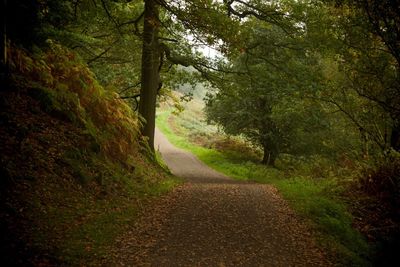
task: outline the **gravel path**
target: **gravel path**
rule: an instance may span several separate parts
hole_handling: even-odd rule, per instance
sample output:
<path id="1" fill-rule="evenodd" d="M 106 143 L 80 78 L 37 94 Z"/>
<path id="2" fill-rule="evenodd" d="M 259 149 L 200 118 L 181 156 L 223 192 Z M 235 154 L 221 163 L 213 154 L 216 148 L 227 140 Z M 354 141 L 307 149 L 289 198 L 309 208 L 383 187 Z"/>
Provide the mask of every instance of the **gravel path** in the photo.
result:
<path id="1" fill-rule="evenodd" d="M 323 254 L 316 246 L 308 230 L 296 217 L 279 195 L 273 186 L 244 182 L 239 182 L 229 178 L 211 169 L 201 162 L 191 154 L 176 148 L 170 144 L 163 134 L 156 130 L 156 147 L 161 153 L 170 170 L 176 175 L 185 178 L 187 182 L 151 206 L 127 235 L 119 241 L 117 265 L 136 266 L 320 266 L 330 266 Z"/>

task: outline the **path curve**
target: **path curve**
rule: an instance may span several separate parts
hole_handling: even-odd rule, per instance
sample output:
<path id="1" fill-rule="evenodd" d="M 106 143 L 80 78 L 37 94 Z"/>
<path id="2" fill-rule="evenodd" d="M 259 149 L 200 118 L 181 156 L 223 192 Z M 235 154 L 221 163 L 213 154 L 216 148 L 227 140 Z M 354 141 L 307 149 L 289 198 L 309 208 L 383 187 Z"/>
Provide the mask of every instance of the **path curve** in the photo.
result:
<path id="1" fill-rule="evenodd" d="M 211 169 L 201 162 L 193 155 L 173 146 L 160 131 L 156 129 L 155 148 L 159 150 L 173 174 L 186 179 L 186 183 L 163 198 L 138 221 L 128 238 L 122 239 L 119 253 L 123 255 L 117 265 L 138 266 L 275 266 L 330 266 L 323 254 L 316 246 L 307 227 L 302 224 L 273 186 L 260 184 L 236 181 L 225 176 Z"/>

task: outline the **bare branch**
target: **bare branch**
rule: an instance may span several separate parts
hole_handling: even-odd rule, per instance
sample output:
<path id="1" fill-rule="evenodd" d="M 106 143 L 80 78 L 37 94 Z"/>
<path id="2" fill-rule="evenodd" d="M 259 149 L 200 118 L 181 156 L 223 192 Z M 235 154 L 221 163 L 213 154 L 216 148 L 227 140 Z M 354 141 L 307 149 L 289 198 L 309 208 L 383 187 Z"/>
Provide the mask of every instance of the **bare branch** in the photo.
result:
<path id="1" fill-rule="evenodd" d="M 159 40 L 167 41 L 176 43 L 180 42 L 176 39 L 169 38 L 163 37 L 158 37 Z"/>
<path id="2" fill-rule="evenodd" d="M 199 60 L 195 60 L 189 57 L 178 55 L 172 55 L 170 48 L 166 45 L 162 43 L 161 42 L 160 46 L 163 52 L 164 52 L 167 59 L 174 64 L 181 65 L 187 67 L 191 66 L 193 67 L 200 72 L 203 73 L 210 70 L 213 71 L 225 73 L 230 74 L 237 74 L 241 75 L 245 74 L 244 72 L 227 70 L 227 69 L 218 68 L 211 66 L 206 63 Z"/>
<path id="3" fill-rule="evenodd" d="M 370 136 L 371 136 L 375 143 L 383 150 L 385 149 L 385 144 L 382 144 L 381 139 L 372 132 L 367 129 L 357 120 L 355 116 L 348 111 L 341 105 L 336 101 L 333 99 L 322 98 L 309 96 L 305 96 L 307 98 L 328 103 L 329 103 L 333 105 L 349 119 L 360 131 L 364 131 L 366 133 Z"/>
<path id="4" fill-rule="evenodd" d="M 141 96 L 139 95 L 141 94 L 134 94 L 136 95 L 128 96 L 123 96 L 119 98 L 124 99 L 130 99 L 134 98 L 135 99 Z"/>
<path id="5" fill-rule="evenodd" d="M 123 89 L 119 92 L 117 93 L 121 94 L 126 91 L 132 88 L 136 87 L 141 84 L 140 80 L 139 82 L 133 85 L 131 85 Z"/>
<path id="6" fill-rule="evenodd" d="M 139 104 L 138 99 L 140 96 L 140 94 L 134 94 L 136 95 L 128 96 L 124 96 L 120 98 L 123 99 L 134 99 L 135 102 L 134 111 L 137 111 L 139 107 Z"/>
<path id="7" fill-rule="evenodd" d="M 89 65 L 95 61 L 100 58 L 105 54 L 112 48 L 113 48 L 115 44 L 119 42 L 119 40 L 116 40 L 111 46 L 107 47 L 104 51 L 97 55 L 93 58 L 87 61 L 88 66 Z"/>

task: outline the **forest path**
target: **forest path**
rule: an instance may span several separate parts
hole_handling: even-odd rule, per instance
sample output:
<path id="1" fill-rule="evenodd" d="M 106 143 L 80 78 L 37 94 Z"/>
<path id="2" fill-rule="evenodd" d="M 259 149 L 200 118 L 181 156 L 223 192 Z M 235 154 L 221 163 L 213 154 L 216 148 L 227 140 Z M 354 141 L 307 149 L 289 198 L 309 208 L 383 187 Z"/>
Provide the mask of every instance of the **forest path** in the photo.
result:
<path id="1" fill-rule="evenodd" d="M 322 266 L 330 266 L 321 252 L 316 246 L 307 228 L 297 218 L 273 186 L 237 181 L 229 178 L 211 169 L 197 159 L 194 155 L 174 147 L 161 132 L 156 129 L 156 141 L 155 148 L 160 151 L 164 160 L 174 174 L 185 179 L 186 183 L 163 197 L 142 215 L 135 226 L 119 242 L 117 265 L 136 266 Z"/>

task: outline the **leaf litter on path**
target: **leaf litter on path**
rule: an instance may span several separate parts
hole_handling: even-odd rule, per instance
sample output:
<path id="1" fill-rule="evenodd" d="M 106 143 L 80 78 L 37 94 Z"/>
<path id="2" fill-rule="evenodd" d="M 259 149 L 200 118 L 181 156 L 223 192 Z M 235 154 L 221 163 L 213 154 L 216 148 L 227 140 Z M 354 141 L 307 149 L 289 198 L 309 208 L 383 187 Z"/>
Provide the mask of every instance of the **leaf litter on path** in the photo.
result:
<path id="1" fill-rule="evenodd" d="M 236 181 L 212 170 L 199 161 L 191 154 L 173 147 L 161 133 L 156 131 L 156 141 L 164 160 L 175 175 L 185 178 L 187 182 L 151 204 L 143 213 L 132 229 L 119 239 L 114 253 L 113 264 L 120 266 L 331 266 L 324 254 L 316 245 L 309 230 L 295 215 L 273 186 Z"/>

